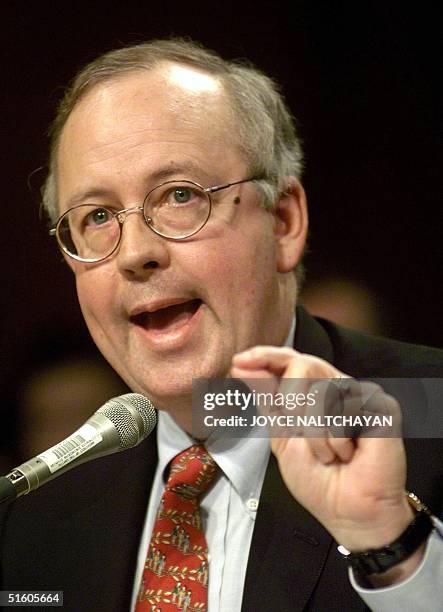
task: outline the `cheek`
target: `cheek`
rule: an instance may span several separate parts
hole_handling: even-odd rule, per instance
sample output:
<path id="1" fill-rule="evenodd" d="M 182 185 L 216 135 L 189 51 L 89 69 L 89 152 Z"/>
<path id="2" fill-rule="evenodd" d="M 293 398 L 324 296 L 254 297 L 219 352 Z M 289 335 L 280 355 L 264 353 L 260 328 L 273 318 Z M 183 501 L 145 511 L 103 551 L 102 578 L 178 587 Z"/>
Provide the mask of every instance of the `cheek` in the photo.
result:
<path id="1" fill-rule="evenodd" d="M 241 305 L 246 307 L 262 302 L 266 296 L 266 292 L 271 291 L 276 279 L 276 261 L 274 237 L 267 227 L 260 227 L 256 232 L 252 231 L 248 234 L 243 233 L 239 236 L 237 232 L 227 232 L 225 239 L 204 240 L 189 258 L 190 252 L 186 258 L 188 269 L 194 275 L 199 285 L 207 294 L 208 300 L 214 303 L 214 299 L 232 305 Z"/>
<path id="2" fill-rule="evenodd" d="M 114 287 L 113 278 L 111 274 L 85 269 L 76 274 L 76 285 L 78 298 L 81 309 L 86 322 L 90 330 L 100 327 L 102 323 L 110 313 L 111 309 L 111 298 L 114 294 L 113 287 Z"/>

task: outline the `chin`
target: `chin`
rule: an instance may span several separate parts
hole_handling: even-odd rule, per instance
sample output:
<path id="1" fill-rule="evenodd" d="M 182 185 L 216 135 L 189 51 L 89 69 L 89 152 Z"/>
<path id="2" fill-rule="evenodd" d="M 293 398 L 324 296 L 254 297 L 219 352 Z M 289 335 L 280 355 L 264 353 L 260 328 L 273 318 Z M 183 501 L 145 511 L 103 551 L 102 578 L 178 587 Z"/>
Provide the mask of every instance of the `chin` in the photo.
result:
<path id="1" fill-rule="evenodd" d="M 140 380 L 133 384 L 128 384 L 133 390 L 150 398 L 156 406 L 161 409 L 167 410 L 174 405 L 184 405 L 192 402 L 193 380 L 200 378 L 223 378 L 227 376 L 231 366 L 215 367 L 215 364 L 201 364 L 199 368 L 194 365 L 190 368 L 186 367 L 181 368 L 177 365 L 171 364 L 170 368 L 165 368 L 159 373 L 157 377 L 153 377 L 148 380 Z"/>

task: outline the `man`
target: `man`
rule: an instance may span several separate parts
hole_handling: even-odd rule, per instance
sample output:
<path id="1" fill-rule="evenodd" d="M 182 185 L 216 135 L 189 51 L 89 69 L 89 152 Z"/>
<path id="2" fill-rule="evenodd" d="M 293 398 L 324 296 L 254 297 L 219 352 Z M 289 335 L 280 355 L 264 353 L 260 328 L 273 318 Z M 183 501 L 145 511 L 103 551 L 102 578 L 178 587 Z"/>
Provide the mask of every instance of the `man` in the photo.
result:
<path id="1" fill-rule="evenodd" d="M 189 42 L 158 41 L 109 53 L 82 70 L 62 101 L 54 126 L 51 171 L 45 190 L 45 205 L 57 227 L 57 239 L 75 276 L 79 302 L 93 339 L 111 364 L 133 390 L 149 397 L 159 410 L 158 451 L 153 437 L 134 450 L 77 469 L 14 505 L 3 523 L 3 589 L 64 589 L 67 609 L 122 610 L 141 604 L 170 610 L 168 596 L 150 601 L 145 588 L 144 566 L 163 488 L 163 473 L 173 456 L 192 445 L 192 379 L 199 378 L 245 377 L 315 379 L 351 376 L 437 376 L 442 362 L 439 352 L 366 338 L 311 319 L 302 309 L 294 316 L 299 271 L 307 233 L 306 198 L 299 179 L 302 156 L 292 119 L 272 81 L 254 69 L 227 62 Z M 443 544 L 437 529 L 419 538 L 412 550 L 382 573 L 367 572 L 348 581 L 348 569 L 331 538 L 355 554 L 391 544 L 406 533 L 416 515 L 405 495 L 406 469 L 404 446 L 400 439 L 325 437 L 274 438 L 270 458 L 267 440 L 225 441 L 207 439 L 206 446 L 220 471 L 216 481 L 201 501 L 209 558 L 208 610 L 364 610 L 363 598 L 374 609 L 393 609 L 416 597 L 415 607 L 431 607 L 441 583 L 437 575 L 443 568 Z M 410 445 L 410 487 L 425 497 L 435 513 L 440 510 L 441 467 L 421 475 L 422 461 L 438 463 L 438 447 L 430 441 Z M 188 585 L 181 584 L 190 609 L 197 609 Z"/>

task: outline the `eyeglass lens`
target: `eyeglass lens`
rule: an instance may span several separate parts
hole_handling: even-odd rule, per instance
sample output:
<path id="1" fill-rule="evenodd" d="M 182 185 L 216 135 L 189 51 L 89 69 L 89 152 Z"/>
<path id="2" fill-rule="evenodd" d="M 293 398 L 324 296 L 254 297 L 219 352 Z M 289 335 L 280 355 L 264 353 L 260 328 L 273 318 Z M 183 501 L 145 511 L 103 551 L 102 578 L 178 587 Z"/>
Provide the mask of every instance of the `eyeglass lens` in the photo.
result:
<path id="1" fill-rule="evenodd" d="M 186 238 L 200 230 L 208 219 L 211 207 L 209 196 L 202 188 L 192 182 L 183 180 L 179 182 L 167 182 L 153 189 L 146 197 L 143 206 L 143 211 L 146 222 L 153 231 L 165 237 L 176 239 Z M 84 204 L 71 209 L 61 218 L 57 228 L 57 237 L 63 249 L 68 253 L 79 259 L 87 261 L 98 261 L 110 255 L 118 245 L 121 237 L 121 224 L 124 220 L 125 212 L 120 213 L 101 206 Z"/>

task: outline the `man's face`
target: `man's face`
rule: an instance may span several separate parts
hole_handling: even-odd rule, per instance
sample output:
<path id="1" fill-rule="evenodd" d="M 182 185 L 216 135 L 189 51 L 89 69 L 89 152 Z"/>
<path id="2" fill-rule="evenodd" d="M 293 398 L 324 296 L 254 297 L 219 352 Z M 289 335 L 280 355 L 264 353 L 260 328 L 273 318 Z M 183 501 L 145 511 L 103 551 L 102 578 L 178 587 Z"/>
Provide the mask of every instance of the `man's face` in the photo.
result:
<path id="1" fill-rule="evenodd" d="M 256 344 L 274 344 L 284 342 L 291 316 L 282 278 L 289 275 L 278 273 L 276 217 L 260 205 L 260 195 L 253 183 L 245 183 L 214 194 L 211 217 L 205 227 L 193 237 L 178 242 L 155 235 L 146 225 L 141 214 L 129 214 L 124 224 L 122 240 L 117 253 L 101 263 L 87 264 L 69 261 L 75 273 L 80 305 L 91 334 L 103 354 L 131 388 L 150 397 L 158 407 L 174 411 L 188 402 L 193 377 L 222 377 L 228 373 L 232 354 Z M 218 82 L 213 78 L 172 63 L 154 71 L 133 73 L 92 89 L 75 108 L 64 129 L 60 144 L 58 174 L 61 212 L 78 204 L 87 203 L 107 206 L 115 209 L 141 205 L 147 192 L 164 180 L 190 179 L 206 187 L 248 178 L 247 164 L 236 143 L 236 131 L 229 117 L 224 94 Z"/>

